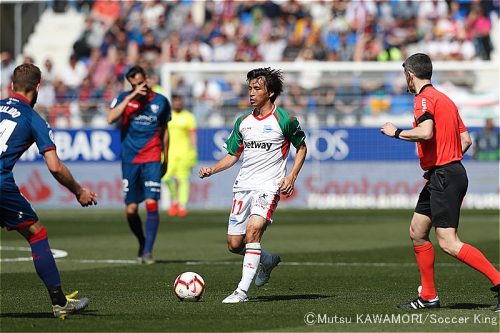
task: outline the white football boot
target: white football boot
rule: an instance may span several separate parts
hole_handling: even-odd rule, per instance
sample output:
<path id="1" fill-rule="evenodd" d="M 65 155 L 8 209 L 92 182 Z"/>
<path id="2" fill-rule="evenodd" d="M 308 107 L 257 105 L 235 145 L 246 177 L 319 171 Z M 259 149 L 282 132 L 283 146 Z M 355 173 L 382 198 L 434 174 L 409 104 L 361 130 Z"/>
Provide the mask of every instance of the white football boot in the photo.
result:
<path id="1" fill-rule="evenodd" d="M 228 304 L 237 303 L 247 302 L 248 301 L 248 297 L 246 293 L 238 288 L 234 291 L 234 292 L 223 300 L 222 303 Z"/>

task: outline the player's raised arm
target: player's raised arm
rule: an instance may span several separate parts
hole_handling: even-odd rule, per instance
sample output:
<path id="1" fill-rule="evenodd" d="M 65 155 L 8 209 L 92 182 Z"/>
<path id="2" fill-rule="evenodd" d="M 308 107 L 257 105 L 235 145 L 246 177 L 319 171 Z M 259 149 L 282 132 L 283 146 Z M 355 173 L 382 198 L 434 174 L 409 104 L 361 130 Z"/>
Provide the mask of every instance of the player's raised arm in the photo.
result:
<path id="1" fill-rule="evenodd" d="M 127 106 L 130 102 L 138 97 L 146 96 L 148 92 L 148 89 L 145 81 L 133 87 L 133 91 L 125 97 L 122 101 L 115 105 L 112 105 L 112 107 L 109 111 L 107 117 L 107 121 L 110 125 L 114 123 L 121 117 Z"/>
<path id="2" fill-rule="evenodd" d="M 202 166 L 199 171 L 199 177 L 202 178 L 208 177 L 212 175 L 225 170 L 233 166 L 239 159 L 240 155 L 235 155 L 227 154 L 225 157 L 220 160 L 213 166 L 212 167 Z"/>
<path id="3" fill-rule="evenodd" d="M 76 181 L 71 173 L 64 163 L 61 162 L 55 150 L 51 150 L 44 153 L 45 162 L 49 170 L 57 181 L 64 186 L 75 195 L 79 203 L 84 207 L 92 205 L 97 204 L 97 195 L 89 190 L 83 187 Z"/>

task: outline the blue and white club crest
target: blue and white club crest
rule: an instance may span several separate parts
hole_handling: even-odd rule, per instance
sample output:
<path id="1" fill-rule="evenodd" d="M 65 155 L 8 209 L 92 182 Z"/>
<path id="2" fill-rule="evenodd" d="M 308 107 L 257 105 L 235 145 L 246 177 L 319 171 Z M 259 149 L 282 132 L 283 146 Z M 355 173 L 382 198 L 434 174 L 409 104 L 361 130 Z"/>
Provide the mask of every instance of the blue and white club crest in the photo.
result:
<path id="1" fill-rule="evenodd" d="M 152 104 L 151 107 L 151 109 L 155 114 L 158 113 L 159 109 L 159 105 L 155 104 Z"/>

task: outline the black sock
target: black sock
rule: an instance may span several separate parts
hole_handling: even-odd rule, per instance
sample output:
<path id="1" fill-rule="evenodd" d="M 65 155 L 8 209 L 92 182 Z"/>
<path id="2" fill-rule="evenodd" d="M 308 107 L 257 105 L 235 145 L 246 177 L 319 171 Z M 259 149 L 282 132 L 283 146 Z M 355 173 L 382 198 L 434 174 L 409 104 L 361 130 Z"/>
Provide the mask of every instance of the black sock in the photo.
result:
<path id="1" fill-rule="evenodd" d="M 61 286 L 56 286 L 54 287 L 49 287 L 48 290 L 51 300 L 53 305 L 57 305 L 62 306 L 66 305 L 67 300 L 62 290 Z"/>
<path id="2" fill-rule="evenodd" d="M 138 256 L 142 256 L 142 251 L 144 247 L 145 239 L 142 227 L 142 223 L 139 215 L 137 214 L 127 214 L 127 219 L 130 229 L 136 237 L 137 238 L 139 243 L 139 247 Z"/>

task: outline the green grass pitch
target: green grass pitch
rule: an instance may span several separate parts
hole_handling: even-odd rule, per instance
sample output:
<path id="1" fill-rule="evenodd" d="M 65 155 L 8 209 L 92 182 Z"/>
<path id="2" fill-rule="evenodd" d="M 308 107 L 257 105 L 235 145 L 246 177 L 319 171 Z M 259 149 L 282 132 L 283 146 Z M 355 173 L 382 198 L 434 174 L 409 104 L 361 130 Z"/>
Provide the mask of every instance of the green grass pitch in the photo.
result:
<path id="1" fill-rule="evenodd" d="M 156 264 L 148 266 L 135 264 L 137 246 L 121 211 L 106 211 L 90 208 L 62 212 L 39 211 L 41 221 L 47 227 L 51 248 L 67 251 L 67 256 L 57 260 L 65 291 L 79 290 L 81 296 L 89 296 L 91 303 L 86 311 L 61 321 L 52 317 L 48 295 L 29 261 L 5 261 L 30 255 L 16 248 L 28 246 L 18 233 L 1 231 L 1 332 L 83 332 L 112 331 L 117 332 L 204 331 L 403 331 L 434 332 L 438 331 L 499 332 L 499 316 L 490 310 L 495 303 L 488 279 L 471 268 L 442 253 L 435 242 L 436 256 L 436 281 L 443 309 L 414 312 L 397 309 L 396 304 L 415 298 L 419 276 L 408 234 L 411 210 L 337 210 L 327 211 L 279 210 L 275 215 L 275 223 L 265 232 L 262 249 L 281 255 L 283 261 L 274 272 L 269 283 L 262 288 L 250 287 L 250 303 L 222 305 L 221 300 L 235 289 L 240 277 L 242 257 L 229 253 L 226 248 L 227 211 L 193 211 L 185 218 L 167 218 L 163 212 L 155 247 Z M 499 258 L 499 211 L 464 210 L 459 231 L 462 240 L 477 246 L 498 268 Z M 197 303 L 179 302 L 171 291 L 175 276 L 185 271 L 195 271 L 203 276 L 207 287 L 202 300 Z M 305 325 L 305 315 L 317 321 L 312 325 Z M 120 263 L 105 260 L 126 260 Z"/>

